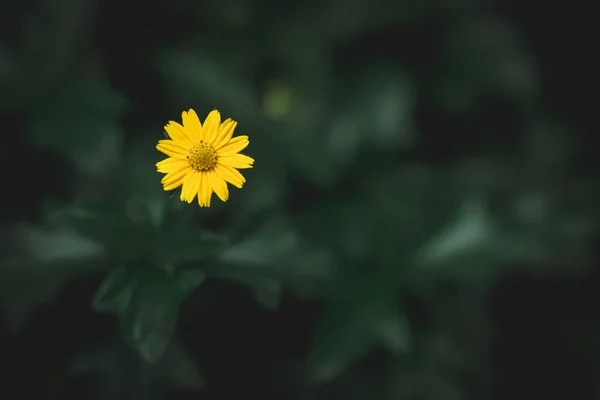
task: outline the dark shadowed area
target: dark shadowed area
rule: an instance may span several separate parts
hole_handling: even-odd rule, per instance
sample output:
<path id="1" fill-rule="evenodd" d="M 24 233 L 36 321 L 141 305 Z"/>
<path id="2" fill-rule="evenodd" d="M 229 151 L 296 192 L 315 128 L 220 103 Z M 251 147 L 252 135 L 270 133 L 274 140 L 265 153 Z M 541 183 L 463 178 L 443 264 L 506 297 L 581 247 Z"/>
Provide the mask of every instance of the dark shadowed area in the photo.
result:
<path id="1" fill-rule="evenodd" d="M 595 15 L 583 0 L 564 3 L 509 0 L 333 0 L 290 2 L 267 0 L 185 0 L 138 2 L 111 0 L 5 0 L 0 7 L 0 118 L 2 122 L 0 235 L 0 399 L 81 400 L 229 400 L 472 400 L 600 399 L 600 180 L 597 129 L 593 28 Z M 223 204 L 214 194 L 210 209 L 187 203 L 163 190 L 156 163 L 166 157 L 155 149 L 167 123 L 192 107 L 203 121 L 213 108 L 238 122 L 235 135 L 248 135 L 251 143 L 243 152 L 256 160 L 241 190 L 230 185 L 230 199 Z"/>

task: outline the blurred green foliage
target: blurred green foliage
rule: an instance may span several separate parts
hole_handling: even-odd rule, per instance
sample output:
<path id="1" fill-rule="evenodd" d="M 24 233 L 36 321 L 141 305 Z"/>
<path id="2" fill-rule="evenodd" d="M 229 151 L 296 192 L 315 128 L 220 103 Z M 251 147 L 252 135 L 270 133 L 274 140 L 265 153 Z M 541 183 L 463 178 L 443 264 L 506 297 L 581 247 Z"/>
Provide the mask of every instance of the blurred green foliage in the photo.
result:
<path id="1" fill-rule="evenodd" d="M 62 295 L 88 278 L 95 278 L 94 291 L 75 298 L 95 312 L 115 315 L 119 322 L 109 320 L 110 333 L 88 333 L 52 373 L 30 395 L 63 399 L 71 376 L 101 376 L 82 390 L 87 398 L 114 399 L 186 398 L 183 393 L 213 393 L 216 379 L 185 331 L 208 314 L 220 321 L 246 317 L 250 302 L 265 315 L 288 315 L 277 320 L 277 336 L 254 320 L 233 333 L 239 341 L 255 329 L 280 346 L 257 349 L 253 361 L 244 364 L 225 333 L 200 346 L 221 348 L 222 360 L 259 369 L 273 350 L 272 373 L 251 395 L 264 398 L 320 399 L 324 398 L 439 399 L 493 398 L 489 354 L 493 336 L 487 329 L 486 301 L 501 278 L 518 270 L 533 275 L 586 276 L 593 266 L 600 190 L 597 173 L 582 175 L 573 167 L 585 148 L 572 121 L 548 109 L 541 87 L 544 69 L 523 31 L 489 2 L 329 0 L 304 4 L 238 0 L 211 3 L 182 0 L 137 7 L 114 2 L 41 0 L 26 8 L 13 1 L 14 13 L 2 13 L 3 24 L 17 32 L 0 40 L 0 102 L 4 113 L 20 117 L 14 133 L 24 153 L 37 148 L 59 156 L 68 166 L 66 174 L 53 173 L 54 163 L 44 164 L 45 178 L 21 176 L 22 185 L 36 185 L 35 180 L 69 188 L 63 195 L 43 191 L 36 198 L 39 218 L 4 218 L 0 297 L 10 338 L 19 337 L 41 309 L 63 307 Z M 185 204 L 163 192 L 154 165 L 162 156 L 154 149 L 164 124 L 191 106 L 204 116 L 214 107 L 239 122 L 237 133 L 251 136 L 247 153 L 257 160 L 242 190 L 232 192 L 230 200 L 205 209 Z M 316 303 L 310 322 L 297 322 Z M 240 375 L 230 374 L 232 394 Z M 60 320 L 67 331 L 79 322 Z M 294 334 L 311 344 L 297 344 Z"/>

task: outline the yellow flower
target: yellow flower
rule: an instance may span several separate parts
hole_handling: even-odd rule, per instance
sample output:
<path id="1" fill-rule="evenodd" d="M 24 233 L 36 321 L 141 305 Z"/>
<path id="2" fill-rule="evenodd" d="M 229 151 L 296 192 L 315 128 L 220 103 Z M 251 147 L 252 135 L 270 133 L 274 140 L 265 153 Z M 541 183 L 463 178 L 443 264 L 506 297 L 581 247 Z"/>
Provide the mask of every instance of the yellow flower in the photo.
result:
<path id="1" fill-rule="evenodd" d="M 169 139 L 165 140 L 160 140 L 156 149 L 170 157 L 157 163 L 157 171 L 166 174 L 161 181 L 164 191 L 171 191 L 181 187 L 180 200 L 191 203 L 198 194 L 198 202 L 201 207 L 209 207 L 213 191 L 223 202 L 228 201 L 229 193 L 227 182 L 238 188 L 242 187 L 246 180 L 237 169 L 252 168 L 255 159 L 238 153 L 249 145 L 248 136 L 239 136 L 232 138 L 237 122 L 229 118 L 221 123 L 220 113 L 216 110 L 211 111 L 202 125 L 195 111 L 191 109 L 182 113 L 183 126 L 176 122 L 171 121 L 164 127 Z"/>

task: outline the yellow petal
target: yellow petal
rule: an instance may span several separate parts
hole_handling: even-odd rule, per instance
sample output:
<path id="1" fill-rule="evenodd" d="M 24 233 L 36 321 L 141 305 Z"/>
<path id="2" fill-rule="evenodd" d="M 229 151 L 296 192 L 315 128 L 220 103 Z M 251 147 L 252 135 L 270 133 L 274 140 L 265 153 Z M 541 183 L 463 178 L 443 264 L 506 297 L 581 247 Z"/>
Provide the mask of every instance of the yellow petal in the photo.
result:
<path id="1" fill-rule="evenodd" d="M 171 158 L 166 159 L 161 161 L 156 164 L 157 170 L 158 172 L 165 173 L 175 172 L 179 170 L 184 168 L 190 164 L 187 160 L 183 160 Z"/>
<path id="2" fill-rule="evenodd" d="M 180 200 L 183 202 L 187 201 L 187 192 L 189 189 L 189 182 L 193 173 L 193 171 L 192 171 L 184 177 L 182 184 L 182 187 L 180 193 Z"/>
<path id="3" fill-rule="evenodd" d="M 209 113 L 204 123 L 203 134 L 203 140 L 208 143 L 212 144 L 214 141 L 219 131 L 220 124 L 221 120 L 220 117 L 220 113 L 216 110 L 214 110 Z"/>
<path id="4" fill-rule="evenodd" d="M 160 140 L 158 146 L 157 144 L 156 149 L 160 151 L 170 157 L 178 159 L 185 159 L 189 154 L 189 150 L 184 148 L 175 142 L 171 140 Z"/>
<path id="5" fill-rule="evenodd" d="M 249 142 L 248 137 L 249 136 L 243 135 L 231 139 L 228 143 L 224 145 L 219 149 L 217 151 L 219 157 L 224 157 L 233 155 L 238 153 L 248 146 Z"/>
<path id="6" fill-rule="evenodd" d="M 180 200 L 190 203 L 194 200 L 195 197 L 198 192 L 198 186 L 200 175 L 197 171 L 191 171 L 185 178 L 180 196 Z"/>
<path id="7" fill-rule="evenodd" d="M 183 179 L 167 185 L 164 185 L 163 190 L 167 191 L 171 191 L 178 188 L 178 187 L 182 186 L 183 182 Z"/>
<path id="8" fill-rule="evenodd" d="M 241 154 L 235 154 L 231 156 L 219 157 L 218 162 L 221 164 L 230 166 L 237 169 L 243 169 L 252 168 L 253 162 L 254 164 L 254 159 L 245 155 Z"/>
<path id="9" fill-rule="evenodd" d="M 201 139 L 202 135 L 202 126 L 198 117 L 196 113 L 192 108 L 188 112 L 182 111 L 182 119 L 183 125 L 190 138 L 194 144 L 198 144 Z"/>
<path id="10" fill-rule="evenodd" d="M 229 118 L 220 125 L 219 132 L 213 146 L 215 149 L 219 149 L 222 146 L 230 141 L 235 129 L 238 123 L 230 118 Z"/>
<path id="11" fill-rule="evenodd" d="M 221 201 L 226 202 L 229 196 L 229 190 L 226 182 L 215 173 L 207 173 L 208 177 L 213 191 L 214 191 Z"/>
<path id="12" fill-rule="evenodd" d="M 161 183 L 165 186 L 170 185 L 178 181 L 183 181 L 183 180 L 188 173 L 192 170 L 191 165 L 180 170 L 169 173 L 162 178 Z"/>
<path id="13" fill-rule="evenodd" d="M 210 207 L 210 203 L 212 195 L 212 188 L 210 185 L 209 174 L 203 171 L 201 178 L 199 187 L 198 202 L 201 207 Z"/>
<path id="14" fill-rule="evenodd" d="M 188 132 L 187 132 L 185 128 L 176 122 L 172 121 L 169 121 L 169 124 L 165 125 L 164 129 L 172 140 L 179 143 L 182 147 L 184 146 L 190 148 L 194 146 L 193 136 Z"/>
<path id="15" fill-rule="evenodd" d="M 238 188 L 241 188 L 246 180 L 238 171 L 233 168 L 226 165 L 216 164 L 215 171 L 219 177 Z"/>

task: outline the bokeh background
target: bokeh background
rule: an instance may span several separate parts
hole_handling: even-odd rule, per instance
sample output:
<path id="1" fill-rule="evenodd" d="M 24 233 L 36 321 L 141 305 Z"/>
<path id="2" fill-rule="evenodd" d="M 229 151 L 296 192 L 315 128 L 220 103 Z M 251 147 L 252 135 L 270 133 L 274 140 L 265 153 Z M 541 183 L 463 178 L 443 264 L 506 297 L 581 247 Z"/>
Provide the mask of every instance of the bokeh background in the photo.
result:
<path id="1" fill-rule="evenodd" d="M 590 59 L 593 15 L 582 0 L 552 3 L 511 0 L 330 0 L 295 2 L 252 0 L 126 2 L 115 0 L 6 0 L 0 13 L 0 113 L 2 117 L 0 237 L 0 399 L 178 400 L 189 399 L 384 399 L 415 400 L 600 399 L 600 285 L 598 225 L 600 193 L 592 80 L 597 73 Z M 165 124 L 193 107 L 203 119 L 214 107 L 239 122 L 237 133 L 251 136 L 246 153 L 257 160 L 242 190 L 233 190 L 229 201 L 204 210 L 163 193 L 155 164 L 163 157 L 154 149 Z"/>

